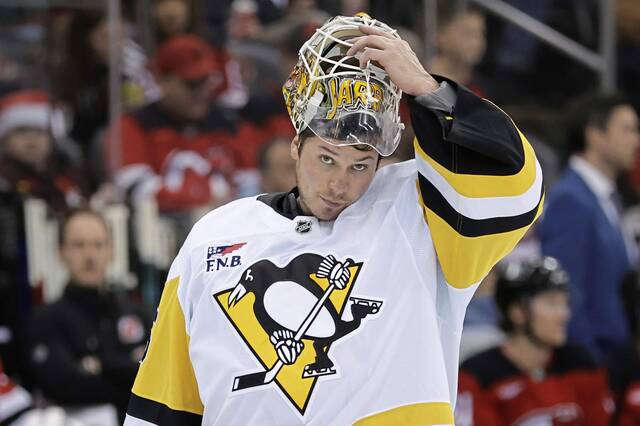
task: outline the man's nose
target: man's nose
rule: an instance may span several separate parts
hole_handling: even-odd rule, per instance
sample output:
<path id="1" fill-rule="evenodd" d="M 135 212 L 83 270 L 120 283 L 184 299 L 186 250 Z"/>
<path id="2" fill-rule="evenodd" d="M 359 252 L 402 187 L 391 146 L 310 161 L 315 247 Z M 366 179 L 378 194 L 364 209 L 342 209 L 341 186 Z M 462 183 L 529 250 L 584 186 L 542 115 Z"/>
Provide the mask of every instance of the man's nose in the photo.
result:
<path id="1" fill-rule="evenodd" d="M 333 196 L 340 197 L 346 194 L 348 190 L 349 184 L 349 177 L 345 171 L 341 171 L 335 173 L 332 177 L 329 182 L 329 188 Z"/>

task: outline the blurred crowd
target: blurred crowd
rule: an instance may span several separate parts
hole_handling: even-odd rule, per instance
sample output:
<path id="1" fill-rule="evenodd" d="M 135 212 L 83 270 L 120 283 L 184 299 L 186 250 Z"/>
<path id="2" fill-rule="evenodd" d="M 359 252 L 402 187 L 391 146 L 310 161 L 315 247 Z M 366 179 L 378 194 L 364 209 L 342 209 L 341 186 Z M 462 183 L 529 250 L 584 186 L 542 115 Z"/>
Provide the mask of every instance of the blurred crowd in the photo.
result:
<path id="1" fill-rule="evenodd" d="M 546 424 L 640 425 L 640 287 L 638 278 L 640 230 L 640 161 L 636 154 L 640 140 L 638 113 L 640 106 L 640 3 L 634 0 L 616 1 L 617 93 L 601 94 L 598 75 L 520 29 L 464 1 L 439 1 L 433 56 L 428 58 L 422 2 L 410 0 L 150 0 L 143 2 L 122 0 L 120 18 L 109 20 L 104 1 L 85 1 L 78 7 L 0 7 L 0 296 L 0 400 L 0 423 L 106 425 L 121 422 L 134 376 L 148 338 L 163 268 L 147 264 L 132 224 L 150 202 L 178 248 L 192 222 L 211 209 L 239 197 L 290 190 L 295 184 L 295 165 L 288 152 L 294 132 L 282 99 L 281 85 L 296 62 L 298 49 L 329 16 L 364 11 L 398 29 L 430 72 L 448 77 L 504 107 L 532 143 L 545 176 L 546 212 L 520 246 L 483 281 L 468 310 L 462 345 L 462 367 L 457 415 L 459 425 L 518 424 L 523 418 L 552 420 Z M 599 45 L 599 1 L 507 0 L 511 4 L 595 51 Z M 124 243 L 134 280 L 140 284 L 151 275 L 155 291 L 111 281 L 106 270 L 117 248 L 109 224 L 100 212 L 118 203 L 130 211 L 129 240 Z M 46 297 L 47 276 L 35 282 L 29 270 L 33 241 L 58 254 L 69 278 L 56 301 Z M 48 219 L 55 226 L 57 240 L 28 240 L 26 199 L 44 200 Z M 412 158 L 412 133 L 407 105 L 401 105 L 401 115 L 407 126 L 400 149 L 380 165 Z"/>

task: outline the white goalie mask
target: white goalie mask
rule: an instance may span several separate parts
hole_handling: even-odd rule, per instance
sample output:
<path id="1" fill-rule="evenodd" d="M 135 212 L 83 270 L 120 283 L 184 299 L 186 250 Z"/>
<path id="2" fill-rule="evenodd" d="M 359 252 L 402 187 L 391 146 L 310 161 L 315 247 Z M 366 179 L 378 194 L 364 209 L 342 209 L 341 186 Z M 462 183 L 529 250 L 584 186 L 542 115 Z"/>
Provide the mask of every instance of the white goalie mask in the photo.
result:
<path id="1" fill-rule="evenodd" d="M 283 87 L 285 102 L 291 119 L 298 135 L 307 128 L 327 143 L 337 146 L 365 144 L 370 146 L 383 156 L 390 156 L 399 144 L 401 132 L 404 128 L 399 116 L 399 104 L 402 92 L 390 79 L 385 70 L 375 63 L 369 63 L 365 69 L 360 68 L 358 57 L 345 55 L 353 43 L 349 40 L 364 35 L 358 28 L 359 25 L 373 26 L 399 38 L 396 31 L 385 24 L 370 18 L 365 13 L 352 17 L 337 16 L 326 22 L 300 49 L 298 62 Z"/>

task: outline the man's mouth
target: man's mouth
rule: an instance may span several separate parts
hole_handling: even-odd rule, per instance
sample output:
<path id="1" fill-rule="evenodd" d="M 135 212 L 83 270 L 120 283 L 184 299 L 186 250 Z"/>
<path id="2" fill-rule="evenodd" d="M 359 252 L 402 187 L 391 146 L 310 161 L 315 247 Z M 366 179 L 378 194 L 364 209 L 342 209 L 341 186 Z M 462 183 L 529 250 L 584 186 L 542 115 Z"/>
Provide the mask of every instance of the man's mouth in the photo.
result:
<path id="1" fill-rule="evenodd" d="M 322 196 L 319 196 L 319 197 L 329 208 L 334 209 L 338 209 L 344 206 L 344 202 L 338 202 L 332 201 L 327 199 Z"/>

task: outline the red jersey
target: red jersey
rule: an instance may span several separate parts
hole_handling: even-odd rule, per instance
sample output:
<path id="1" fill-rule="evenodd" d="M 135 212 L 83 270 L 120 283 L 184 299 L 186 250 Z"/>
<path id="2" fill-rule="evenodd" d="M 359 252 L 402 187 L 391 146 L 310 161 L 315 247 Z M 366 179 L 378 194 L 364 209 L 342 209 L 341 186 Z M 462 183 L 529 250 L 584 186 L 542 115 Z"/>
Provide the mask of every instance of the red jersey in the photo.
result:
<path id="1" fill-rule="evenodd" d="M 115 183 L 134 201 L 155 195 L 160 211 L 187 211 L 196 207 L 203 206 L 231 195 L 232 177 L 237 161 L 235 130 L 232 118 L 223 110 L 212 106 L 208 116 L 198 123 L 188 124 L 177 123 L 160 108 L 158 103 L 154 103 L 121 118 L 121 134 L 119 151 L 120 165 L 114 172 Z M 108 148 L 111 155 L 115 151 L 114 138 L 109 138 Z"/>
<path id="2" fill-rule="evenodd" d="M 617 416 L 618 420 L 617 425 L 622 426 L 636 426 L 640 425 L 640 355 L 637 344 L 631 343 L 614 351 L 609 360 L 609 374 L 611 382 L 611 387 L 614 391 L 616 395 L 618 410 Z"/>
<path id="3" fill-rule="evenodd" d="M 620 413 L 618 425 L 621 426 L 636 426 L 640 425 L 640 378 L 628 386 L 621 402 Z"/>
<path id="4" fill-rule="evenodd" d="M 473 357 L 463 363 L 460 372 L 458 401 L 456 409 L 456 425 L 461 426 L 479 425 L 514 426 L 598 426 L 607 425 L 613 408 L 613 402 L 608 391 L 605 373 L 596 367 L 583 350 L 577 348 L 565 347 L 555 351 L 552 359 L 543 375 L 539 378 L 534 378 L 521 372 L 504 354 L 500 348 L 494 348 Z"/>
<path id="5" fill-rule="evenodd" d="M 82 187 L 79 173 L 71 166 L 65 163 L 59 165 L 56 158 L 50 158 L 48 168 L 43 171 L 36 170 L 31 166 L 6 156 L 0 156 L 0 188 L 4 182 L 8 190 L 16 191 L 22 197 L 32 197 L 44 200 L 52 212 L 59 214 L 64 213 L 68 208 L 80 205 L 83 201 L 85 192 Z"/>

